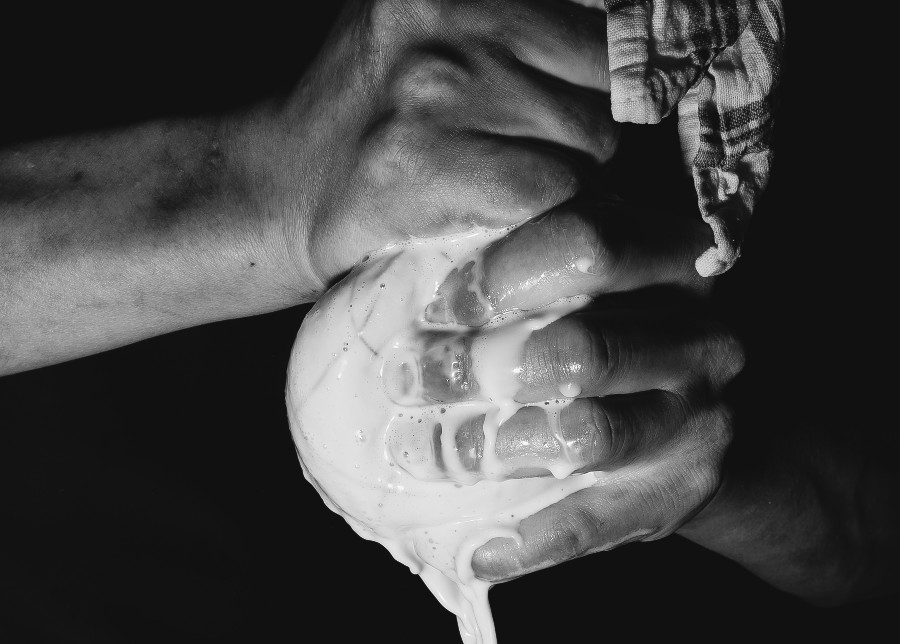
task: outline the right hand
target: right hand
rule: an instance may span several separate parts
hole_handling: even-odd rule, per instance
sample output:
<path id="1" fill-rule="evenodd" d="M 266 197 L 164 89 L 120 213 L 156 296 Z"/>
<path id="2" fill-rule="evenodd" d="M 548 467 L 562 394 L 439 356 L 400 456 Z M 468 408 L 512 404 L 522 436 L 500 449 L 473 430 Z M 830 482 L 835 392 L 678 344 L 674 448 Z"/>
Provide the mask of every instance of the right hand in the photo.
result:
<path id="1" fill-rule="evenodd" d="M 573 197 L 585 172 L 613 155 L 617 130 L 611 117 L 607 77 L 605 13 L 573 3 L 548 0 L 482 0 L 446 3 L 436 0 L 356 0 L 349 3 L 316 61 L 288 97 L 250 112 L 243 142 L 264 195 L 260 210 L 272 214 L 278 253 L 288 258 L 287 285 L 295 290 L 302 283 L 315 297 L 372 250 L 396 241 L 456 232 L 478 224 L 498 228 L 536 216 Z"/>

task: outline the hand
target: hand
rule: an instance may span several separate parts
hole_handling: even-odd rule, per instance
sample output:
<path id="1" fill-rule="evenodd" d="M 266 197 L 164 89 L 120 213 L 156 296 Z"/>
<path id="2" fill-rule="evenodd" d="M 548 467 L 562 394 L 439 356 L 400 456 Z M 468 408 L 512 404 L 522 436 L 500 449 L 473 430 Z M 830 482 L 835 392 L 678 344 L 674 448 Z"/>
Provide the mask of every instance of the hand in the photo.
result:
<path id="1" fill-rule="evenodd" d="M 495 540 L 477 550 L 472 561 L 477 575 L 492 581 L 507 579 L 593 551 L 610 548 L 630 540 L 659 538 L 675 531 L 708 503 L 719 487 L 724 454 L 732 435 L 729 415 L 720 399 L 723 388 L 742 369 L 742 351 L 732 336 L 702 313 L 698 297 L 705 289 L 693 270 L 693 255 L 708 242 L 703 224 L 635 211 L 618 202 L 597 205 L 565 206 L 512 232 L 486 250 L 480 266 L 470 265 L 448 278 L 442 288 L 443 297 L 429 310 L 432 319 L 477 324 L 510 308 L 537 308 L 561 296 L 605 293 L 592 309 L 569 315 L 533 333 L 525 344 L 517 371 L 521 384 L 515 400 L 528 404 L 499 427 L 495 452 L 506 468 L 505 477 L 549 476 L 552 471 L 602 472 L 606 475 L 595 484 L 521 522 L 522 546 L 511 540 Z M 455 402 L 476 396 L 479 389 L 467 367 L 466 343 L 440 338 L 440 345 L 452 347 L 445 361 L 440 351 L 429 352 L 422 361 L 424 393 L 431 401 Z M 479 416 L 455 435 L 460 463 L 478 476 L 485 443 Z M 555 428 L 540 402 L 573 395 L 576 399 L 561 411 Z M 441 462 L 418 467 L 417 476 L 448 477 L 441 469 Z M 645 286 L 670 285 L 647 295 Z"/>
<path id="2" fill-rule="evenodd" d="M 434 236 L 481 224 L 497 228 L 535 216 L 571 198 L 594 166 L 606 160 L 615 149 L 616 131 L 610 115 L 605 56 L 605 14 L 576 4 L 549 0 L 441 2 L 434 0 L 356 0 L 349 2 L 323 50 L 291 92 L 237 112 L 209 116 L 161 119 L 106 132 L 87 133 L 25 143 L 0 151 L 0 274 L 0 299 L 11 304 L 0 312 L 0 375 L 71 359 L 191 326 L 285 308 L 313 300 L 371 250 L 415 236 Z"/>
<path id="3" fill-rule="evenodd" d="M 531 335 L 521 356 L 519 402 L 536 404 L 522 409 L 499 428 L 495 452 L 505 467 L 504 477 L 548 476 L 550 471 L 605 472 L 599 483 L 521 521 L 522 547 L 509 540 L 494 540 L 475 552 L 472 564 L 477 575 L 492 582 L 508 579 L 578 556 L 637 540 L 657 539 L 674 532 L 739 563 L 771 585 L 817 604 L 832 605 L 893 591 L 900 565 L 895 544 L 900 524 L 891 441 L 879 431 L 846 431 L 856 418 L 834 430 L 809 410 L 822 404 L 817 399 L 795 408 L 760 401 L 739 441 L 731 443 L 732 418 L 720 399 L 724 388 L 742 367 L 742 351 L 732 336 L 702 312 L 702 297 L 710 281 L 697 278 L 691 257 L 708 242 L 703 224 L 645 214 L 617 203 L 595 206 L 568 204 L 515 230 L 486 249 L 479 266 L 469 265 L 449 276 L 428 313 L 432 320 L 477 325 L 506 310 L 539 308 L 557 297 L 586 293 L 598 295 L 595 308 L 566 317 Z M 455 342 L 449 333 L 422 360 L 424 393 L 430 400 L 452 403 L 478 395 L 465 353 L 471 342 Z M 457 459 L 471 474 L 467 481 L 479 478 L 484 454 L 483 417 L 473 418 L 456 432 Z M 579 396 L 559 415 L 559 428 L 552 428 L 539 402 L 561 396 L 560 385 Z M 446 450 L 440 462 L 417 465 L 416 476 L 442 478 L 457 476 L 445 469 Z"/>
<path id="4" fill-rule="evenodd" d="M 373 0 L 350 3 L 316 62 L 293 93 L 248 115 L 252 124 L 241 129 L 266 185 L 263 209 L 283 219 L 284 245 L 300 272 L 288 274 L 293 288 L 302 283 L 316 294 L 359 261 L 367 252 L 395 241 L 456 231 L 478 224 L 500 227 L 538 215 L 574 196 L 585 170 L 608 159 L 615 149 L 616 129 L 610 114 L 605 43 L 605 13 L 572 3 L 541 0 L 511 1 L 438 2 L 434 0 Z"/>
<path id="5" fill-rule="evenodd" d="M 711 238 L 709 228 L 698 221 L 673 218 L 634 209 L 617 200 L 595 198 L 564 206 L 535 221 L 522 226 L 486 248 L 480 267 L 471 262 L 461 269 L 452 271 L 438 289 L 436 299 L 426 310 L 426 318 L 432 322 L 480 326 L 499 313 L 513 309 L 532 310 L 563 297 L 629 292 L 646 287 L 668 285 L 700 295 L 710 287 L 712 281 L 701 278 L 693 268 L 693 253 Z"/>
<path id="6" fill-rule="evenodd" d="M 493 540 L 475 552 L 472 566 L 479 577 L 493 581 L 505 580 L 579 556 L 615 547 L 631 541 L 657 539 L 673 533 L 705 506 L 715 495 L 721 480 L 725 452 L 731 440 L 731 419 L 719 398 L 724 386 L 741 370 L 743 358 L 737 342 L 721 328 L 680 308 L 652 307 L 631 310 L 626 305 L 568 316 L 532 335 L 525 347 L 522 372 L 523 386 L 517 397 L 523 403 L 559 398 L 560 387 L 573 385 L 579 396 L 559 414 L 559 429 L 554 430 L 539 405 L 524 408 L 498 429 L 497 455 L 514 469 L 510 476 L 545 474 L 564 456 L 567 470 L 603 472 L 603 479 L 522 521 L 519 529 L 522 545 L 508 539 Z"/>

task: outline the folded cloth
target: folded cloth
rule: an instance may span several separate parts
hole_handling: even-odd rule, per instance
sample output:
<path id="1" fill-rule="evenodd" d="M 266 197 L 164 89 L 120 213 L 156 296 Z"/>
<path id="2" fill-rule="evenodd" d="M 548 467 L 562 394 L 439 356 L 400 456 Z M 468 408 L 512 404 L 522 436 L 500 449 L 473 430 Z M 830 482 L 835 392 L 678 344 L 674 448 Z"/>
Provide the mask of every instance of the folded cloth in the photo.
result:
<path id="1" fill-rule="evenodd" d="M 771 145 L 774 101 L 778 84 L 785 32 L 782 0 L 606 0 L 612 115 L 619 122 L 657 123 L 678 105 L 679 132 L 686 165 L 692 171 L 702 217 L 712 228 L 715 243 L 696 260 L 696 269 L 703 277 L 723 273 L 735 263 L 752 211 L 767 182 L 772 158 Z"/>

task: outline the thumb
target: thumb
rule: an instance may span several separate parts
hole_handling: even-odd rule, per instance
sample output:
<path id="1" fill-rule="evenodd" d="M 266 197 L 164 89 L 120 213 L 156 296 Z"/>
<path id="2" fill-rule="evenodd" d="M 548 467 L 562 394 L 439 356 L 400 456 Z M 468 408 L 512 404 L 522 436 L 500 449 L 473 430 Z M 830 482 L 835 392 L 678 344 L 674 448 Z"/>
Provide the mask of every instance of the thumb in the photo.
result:
<path id="1" fill-rule="evenodd" d="M 701 482 L 702 477 L 693 476 L 690 468 L 672 469 L 660 466 L 657 472 L 648 474 L 645 467 L 635 467 L 627 477 L 613 476 L 599 480 L 594 486 L 581 490 L 523 520 L 519 526 L 520 541 L 501 537 L 489 541 L 473 553 L 472 566 L 476 576 L 487 581 L 498 582 L 507 580 L 589 554 L 612 549 L 631 542 L 654 540 L 671 534 L 699 510 L 711 494 L 708 484 Z"/>

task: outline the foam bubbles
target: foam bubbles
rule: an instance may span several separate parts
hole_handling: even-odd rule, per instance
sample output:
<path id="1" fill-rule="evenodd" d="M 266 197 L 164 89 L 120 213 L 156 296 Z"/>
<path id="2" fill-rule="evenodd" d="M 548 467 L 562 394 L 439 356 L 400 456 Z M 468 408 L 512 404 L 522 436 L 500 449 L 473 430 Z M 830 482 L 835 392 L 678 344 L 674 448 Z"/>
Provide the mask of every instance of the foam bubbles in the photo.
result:
<path id="1" fill-rule="evenodd" d="M 394 245 L 376 253 L 321 298 L 305 318 L 292 351 L 287 382 L 287 403 L 291 429 L 306 478 L 314 485 L 329 508 L 341 515 L 360 536 L 382 543 L 395 558 L 420 576 L 442 604 L 457 615 L 463 640 L 472 644 L 495 644 L 496 638 L 487 597 L 488 583 L 475 578 L 470 562 L 473 551 L 494 537 L 516 537 L 519 520 L 597 481 L 594 474 L 571 476 L 572 466 L 561 461 L 553 466 L 554 477 L 503 480 L 504 467 L 494 452 L 497 432 L 502 423 L 523 406 L 512 399 L 518 388 L 516 368 L 523 344 L 532 331 L 584 305 L 585 299 L 571 298 L 539 312 L 503 314 L 488 325 L 489 334 L 473 337 L 470 370 L 479 387 L 457 388 L 463 393 L 449 402 L 429 400 L 421 367 L 428 334 L 471 332 L 467 327 L 426 322 L 424 311 L 453 267 L 481 259 L 477 251 L 507 231 L 476 230 L 461 235 Z M 461 456 L 459 439 L 482 416 L 483 443 Z M 562 394 L 567 398 L 547 410 L 567 405 L 576 385 L 570 383 Z"/>

